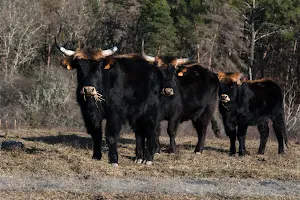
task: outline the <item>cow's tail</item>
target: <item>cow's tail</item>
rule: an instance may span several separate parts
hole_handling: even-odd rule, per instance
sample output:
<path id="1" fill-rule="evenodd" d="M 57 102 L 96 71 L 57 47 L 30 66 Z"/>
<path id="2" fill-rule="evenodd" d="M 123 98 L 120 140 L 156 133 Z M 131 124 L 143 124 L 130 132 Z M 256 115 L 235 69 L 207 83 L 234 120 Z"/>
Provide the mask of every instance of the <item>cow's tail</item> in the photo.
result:
<path id="1" fill-rule="evenodd" d="M 287 134 L 287 128 L 285 118 L 283 113 L 281 118 L 283 123 L 281 124 L 283 125 L 282 136 L 285 144 L 287 148 L 289 148 L 289 144 Z"/>
<path id="2" fill-rule="evenodd" d="M 289 148 L 289 144 L 286 132 L 286 131 L 287 130 L 283 131 L 283 137 L 286 147 Z"/>

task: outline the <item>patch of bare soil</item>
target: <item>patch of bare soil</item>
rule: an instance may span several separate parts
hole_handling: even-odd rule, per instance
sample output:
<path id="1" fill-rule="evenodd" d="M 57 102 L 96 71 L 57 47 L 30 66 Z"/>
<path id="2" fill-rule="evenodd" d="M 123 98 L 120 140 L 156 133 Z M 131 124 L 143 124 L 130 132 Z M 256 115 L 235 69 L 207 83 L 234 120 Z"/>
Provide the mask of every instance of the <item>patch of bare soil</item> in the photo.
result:
<path id="1" fill-rule="evenodd" d="M 248 140 L 246 145 L 250 154 L 244 157 L 229 157 L 227 151 L 229 147 L 229 140 L 208 139 L 204 153 L 198 156 L 193 153 L 197 139 L 195 137 L 180 135 L 177 139 L 178 153 L 171 155 L 164 152 L 156 157 L 153 167 L 134 163 L 134 149 L 135 143 L 133 135 L 123 135 L 120 140 L 119 151 L 120 167 L 114 168 L 108 164 L 106 153 L 101 161 L 91 160 L 92 150 L 92 141 L 86 133 L 50 131 L 46 130 L 21 130 L 9 132 L 2 137 L 1 141 L 13 139 L 25 143 L 26 151 L 1 151 L 0 174 L 0 192 L 1 198 L 10 199 L 200 199 L 297 199 L 300 195 L 300 172 L 299 159 L 300 149 L 299 145 L 291 145 L 284 155 L 277 155 L 277 142 L 269 141 L 265 155 L 261 156 L 255 155 L 259 144 L 259 140 Z M 168 137 L 162 137 L 163 150 L 167 149 Z"/>

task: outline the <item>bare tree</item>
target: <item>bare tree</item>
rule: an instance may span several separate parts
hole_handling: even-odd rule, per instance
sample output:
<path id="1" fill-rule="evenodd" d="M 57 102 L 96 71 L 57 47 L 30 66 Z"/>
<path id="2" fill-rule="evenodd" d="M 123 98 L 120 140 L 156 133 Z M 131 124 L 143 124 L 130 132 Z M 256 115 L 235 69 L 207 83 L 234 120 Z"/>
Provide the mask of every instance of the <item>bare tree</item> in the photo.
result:
<path id="1" fill-rule="evenodd" d="M 30 4 L 25 1 L 21 0 L 10 1 L 8 0 L 4 0 L 0 9 L 0 44 L 3 50 L 2 54 L 4 55 L 4 65 L 2 69 L 1 69 L 4 73 L 4 79 L 6 83 L 12 83 L 15 78 L 18 71 L 21 67 L 27 63 L 30 63 L 38 54 L 39 45 L 40 33 L 45 26 L 38 19 L 40 15 L 39 7 L 36 1 L 31 1 Z"/>
<path id="2" fill-rule="evenodd" d="M 212 12 L 204 16 L 206 23 L 201 27 L 202 33 L 200 39 L 200 46 L 203 50 L 202 55 L 200 60 L 203 64 L 209 68 L 213 67 L 214 68 L 220 69 L 228 71 L 235 71 L 244 70 L 246 67 L 246 65 L 241 57 L 243 52 L 247 52 L 246 44 L 241 36 L 243 35 L 243 21 L 240 17 L 239 13 L 231 7 L 225 4 L 219 7 Z"/>
<path id="3" fill-rule="evenodd" d="M 287 127 L 287 131 L 291 133 L 294 132 L 294 133 L 300 130 L 300 106 L 299 102 L 297 105 L 296 97 L 297 97 L 295 89 L 294 89 L 296 81 L 295 82 L 295 78 L 292 82 L 292 84 L 287 87 L 284 92 L 284 96 L 285 118 Z"/>

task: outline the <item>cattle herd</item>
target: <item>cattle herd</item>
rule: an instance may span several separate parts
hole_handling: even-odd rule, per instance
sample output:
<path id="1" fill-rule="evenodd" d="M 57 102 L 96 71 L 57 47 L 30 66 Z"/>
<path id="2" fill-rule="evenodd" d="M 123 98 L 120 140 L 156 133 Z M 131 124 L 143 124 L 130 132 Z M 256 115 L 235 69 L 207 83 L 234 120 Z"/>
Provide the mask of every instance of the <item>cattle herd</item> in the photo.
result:
<path id="1" fill-rule="evenodd" d="M 152 164 L 155 152 L 160 152 L 159 139 L 160 121 L 167 120 L 168 124 L 167 132 L 170 138 L 169 152 L 174 152 L 176 147 L 175 140 L 176 132 L 179 124 L 184 121 L 191 120 L 198 136 L 198 142 L 194 151 L 199 154 L 203 151 L 207 127 L 213 119 L 214 110 L 218 107 L 223 119 L 226 134 L 230 139 L 230 155 L 236 154 L 236 137 L 239 143 L 239 155 L 244 155 L 246 151 L 245 144 L 245 137 L 248 125 L 257 125 L 260 135 L 259 155 L 264 153 L 269 132 L 268 119 L 272 120 L 278 143 L 278 153 L 284 153 L 284 141 L 287 146 L 287 140 L 283 104 L 283 96 L 280 88 L 274 81 L 266 79 L 251 81 L 244 81 L 242 73 L 215 73 L 202 67 L 194 61 L 193 57 L 189 58 L 181 58 L 162 56 L 151 57 L 145 54 L 143 50 L 141 55 L 135 54 L 113 55 L 117 51 L 116 47 L 106 50 L 85 48 L 72 51 L 61 46 L 55 41 L 58 48 L 65 56 L 61 64 L 69 70 L 76 69 L 77 73 L 77 97 L 88 134 L 92 135 L 93 143 L 93 158 L 101 160 L 102 155 L 101 150 L 102 132 L 101 121 L 106 118 L 105 137 L 109 149 L 108 153 L 109 161 L 113 166 L 118 166 L 118 139 L 122 124 L 128 121 L 135 134 L 136 144 L 136 163 Z"/>

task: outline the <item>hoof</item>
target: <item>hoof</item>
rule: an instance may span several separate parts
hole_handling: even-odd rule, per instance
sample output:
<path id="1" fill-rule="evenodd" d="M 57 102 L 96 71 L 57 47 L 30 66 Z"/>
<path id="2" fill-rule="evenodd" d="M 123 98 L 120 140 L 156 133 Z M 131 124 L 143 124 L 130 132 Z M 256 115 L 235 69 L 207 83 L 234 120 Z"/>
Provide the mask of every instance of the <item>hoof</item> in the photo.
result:
<path id="1" fill-rule="evenodd" d="M 243 152 L 239 152 L 239 156 L 243 156 L 250 155 L 250 152 L 246 151 L 241 151 Z"/>
<path id="2" fill-rule="evenodd" d="M 142 164 L 143 160 L 141 159 L 137 159 L 136 158 L 135 163 L 140 164 Z"/>
<path id="3" fill-rule="evenodd" d="M 118 163 L 112 163 L 111 166 L 114 167 L 118 167 L 119 166 Z"/>
<path id="4" fill-rule="evenodd" d="M 195 150 L 194 153 L 197 154 L 202 154 L 203 153 L 203 149 L 201 150 Z"/>
<path id="5" fill-rule="evenodd" d="M 153 162 L 151 161 L 146 161 L 145 164 L 149 166 L 153 164 Z"/>
<path id="6" fill-rule="evenodd" d="M 162 152 L 160 151 L 162 150 L 158 149 L 156 151 L 155 149 L 155 154 L 160 154 Z"/>
<path id="7" fill-rule="evenodd" d="M 203 153 L 201 152 L 193 152 L 197 155 L 201 155 Z"/>
<path id="8" fill-rule="evenodd" d="M 229 152 L 229 156 L 233 157 L 234 155 L 235 157 L 235 153 L 231 152 Z"/>
<path id="9" fill-rule="evenodd" d="M 244 152 L 239 152 L 239 154 L 238 152 L 239 156 L 245 156 L 247 154 Z"/>
<path id="10" fill-rule="evenodd" d="M 101 156 L 93 156 L 92 159 L 97 160 L 101 160 Z"/>
<path id="11" fill-rule="evenodd" d="M 169 149 L 168 152 L 170 154 L 175 154 L 176 151 L 171 149 Z"/>

